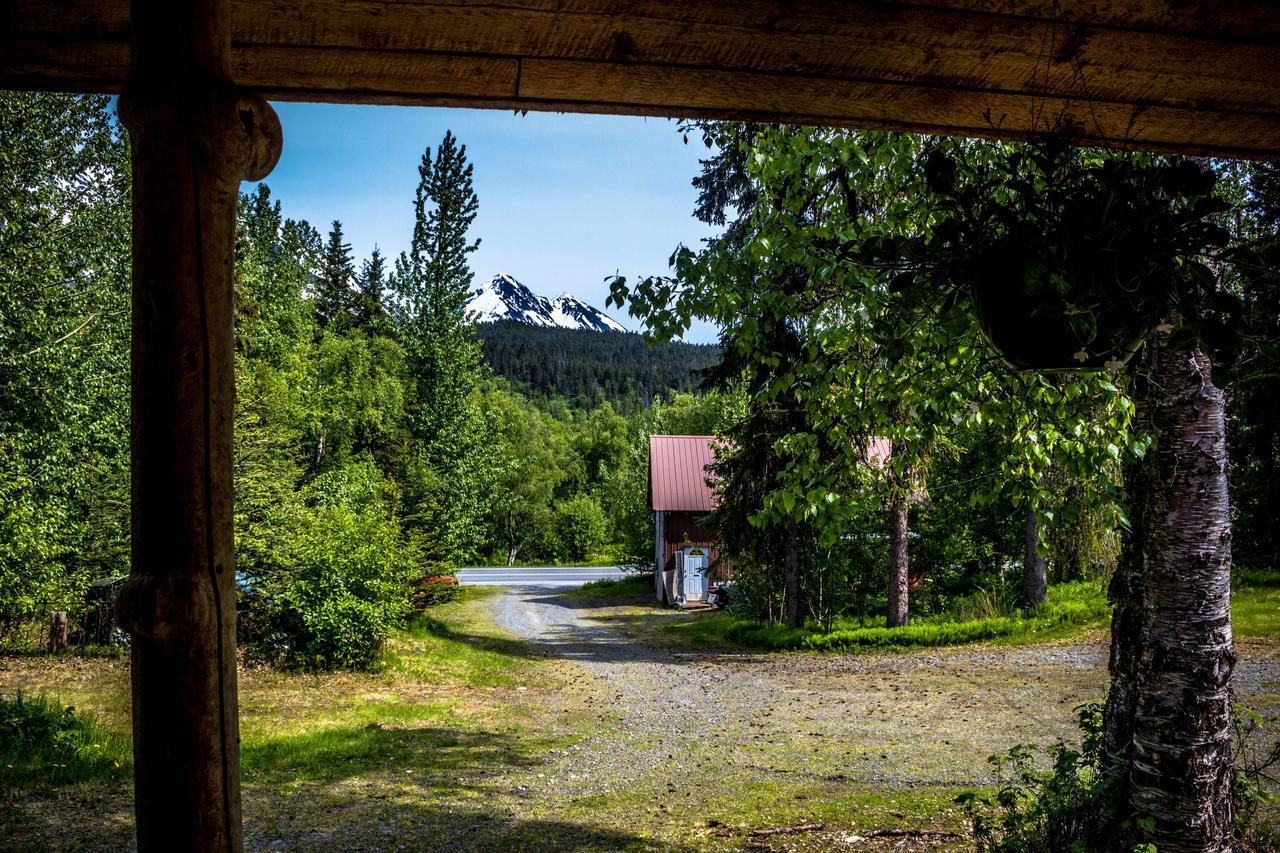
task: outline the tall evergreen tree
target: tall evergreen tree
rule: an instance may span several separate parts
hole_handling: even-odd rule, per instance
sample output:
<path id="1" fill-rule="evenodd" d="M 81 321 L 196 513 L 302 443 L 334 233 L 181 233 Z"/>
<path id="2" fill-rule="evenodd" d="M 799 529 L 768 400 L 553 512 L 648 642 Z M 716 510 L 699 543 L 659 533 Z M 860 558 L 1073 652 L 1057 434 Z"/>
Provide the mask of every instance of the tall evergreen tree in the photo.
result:
<path id="1" fill-rule="evenodd" d="M 351 287 L 354 271 L 350 244 L 344 242 L 341 222 L 334 219 L 321 260 L 321 265 L 316 286 L 315 306 L 318 322 L 324 327 L 347 328 L 353 321 L 353 315 L 356 310 L 356 296 Z"/>
<path id="2" fill-rule="evenodd" d="M 420 451 L 417 495 L 408 489 L 407 497 L 418 504 L 416 518 L 438 534 L 448 558 L 462 558 L 476 539 L 482 514 L 484 467 L 479 455 L 483 443 L 477 414 L 469 403 L 480 374 L 481 349 L 464 309 L 473 277 L 467 258 L 480 244 L 467 236 L 479 208 L 473 185 L 473 169 L 467 160 L 466 151 L 448 131 L 435 154 L 427 147 L 419 167 L 420 180 L 415 196 L 415 225 L 410 249 L 399 256 L 389 283 L 395 302 L 396 334 L 403 347 L 417 390 L 409 421 Z"/>
<path id="3" fill-rule="evenodd" d="M 397 330 L 418 383 L 418 437 L 432 445 L 447 432 L 475 384 L 480 351 L 464 310 L 473 277 L 467 257 L 479 247 L 479 240 L 469 241 L 467 234 L 479 208 L 473 186 L 473 167 L 467 162 L 465 146 L 459 146 L 451 132 L 447 132 L 434 159 L 430 146 L 424 152 L 419 169 L 420 182 L 415 195 L 415 224 L 410 250 L 399 255 L 389 286 L 396 299 Z"/>
<path id="4" fill-rule="evenodd" d="M 356 295 L 354 317 L 356 326 L 372 334 L 383 334 L 389 332 L 389 319 L 384 298 L 384 292 L 387 286 L 384 258 L 376 244 L 369 258 L 363 262 L 361 271 L 356 281 L 358 291 Z"/>

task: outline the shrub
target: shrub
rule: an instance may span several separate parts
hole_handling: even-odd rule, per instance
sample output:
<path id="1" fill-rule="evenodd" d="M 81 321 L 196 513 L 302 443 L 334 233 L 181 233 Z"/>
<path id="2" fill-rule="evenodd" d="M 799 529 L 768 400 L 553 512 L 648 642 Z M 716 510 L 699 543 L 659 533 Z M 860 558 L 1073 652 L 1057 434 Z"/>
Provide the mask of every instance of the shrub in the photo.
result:
<path id="1" fill-rule="evenodd" d="M 1144 850 L 1143 844 L 1135 846 L 1136 824 L 1120 813 L 1122 773 L 1104 766 L 1102 753 L 1102 704 L 1087 704 L 1076 709 L 1085 738 L 1078 752 L 1061 741 L 1048 749 L 1051 769 L 1043 772 L 1036 769 L 1036 749 L 1024 743 L 987 760 L 996 770 L 996 793 L 989 798 L 968 791 L 956 798 L 973 828 L 974 847 L 981 853 L 1028 853 L 1038 850 Z"/>
<path id="2" fill-rule="evenodd" d="M 1109 765 L 1103 753 L 1103 705 L 1089 704 L 1077 708 L 1083 739 L 1078 752 L 1060 741 L 1047 751 L 1051 766 L 1046 772 L 1035 769 L 1036 748 L 1023 744 L 988 759 L 996 770 L 997 788 L 993 797 L 967 792 L 956 798 L 969 820 L 977 853 L 1037 853 L 1041 851 L 1130 851 L 1134 853 L 1154 853 L 1154 846 L 1138 842 L 1146 822 L 1130 814 L 1124 799 L 1125 763 Z M 1234 710 L 1235 731 L 1233 748 L 1235 833 L 1239 850 L 1276 850 L 1277 830 L 1261 812 L 1261 806 L 1271 801 L 1266 783 L 1275 784 L 1270 770 L 1280 762 L 1280 741 L 1257 747 L 1253 743 L 1263 731 L 1273 735 L 1275 729 L 1249 710 L 1237 706 Z"/>
<path id="3" fill-rule="evenodd" d="M 456 600 L 459 595 L 460 587 L 456 578 L 452 576 L 431 576 L 416 583 L 413 588 L 412 595 L 414 606 L 419 609 L 424 609 L 428 607 Z"/>
<path id="4" fill-rule="evenodd" d="M 73 782 L 126 779 L 130 773 L 130 749 L 126 738 L 105 730 L 91 718 L 43 697 L 27 698 L 20 693 L 11 698 L 0 697 L 0 789 L 10 788 L 43 790 Z"/>
<path id="5" fill-rule="evenodd" d="M 1280 850 L 1280 818 L 1274 810 L 1278 780 L 1274 769 L 1280 765 L 1280 723 L 1265 718 L 1247 708 L 1238 705 L 1233 708 L 1234 735 L 1233 740 L 1233 763 L 1235 770 L 1235 802 L 1236 828 L 1241 850 L 1268 851 Z"/>
<path id="6" fill-rule="evenodd" d="M 315 669 L 376 667 L 383 642 L 411 611 L 410 584 L 418 570 L 416 544 L 404 540 L 398 520 L 390 511 L 389 486 L 371 462 L 361 462 L 316 478 L 303 494 L 309 502 L 281 518 L 281 529 L 267 552 L 255 554 L 261 562 L 246 571 L 241 597 L 244 627 L 242 634 L 251 656 L 280 664 Z"/>
<path id="7" fill-rule="evenodd" d="M 1073 750 L 1061 741 L 1047 750 L 1052 765 L 1046 772 L 1035 769 L 1036 748 L 1023 744 L 988 759 L 996 771 L 997 789 L 993 797 L 967 792 L 956 798 L 969 820 L 977 853 L 1027 853 L 1050 850 L 1149 851 L 1149 845 L 1136 845 L 1137 824 L 1121 812 L 1121 772 L 1105 766 L 1102 748 L 1103 708 L 1098 703 L 1078 707 L 1080 727 L 1084 735 L 1081 750 Z"/>

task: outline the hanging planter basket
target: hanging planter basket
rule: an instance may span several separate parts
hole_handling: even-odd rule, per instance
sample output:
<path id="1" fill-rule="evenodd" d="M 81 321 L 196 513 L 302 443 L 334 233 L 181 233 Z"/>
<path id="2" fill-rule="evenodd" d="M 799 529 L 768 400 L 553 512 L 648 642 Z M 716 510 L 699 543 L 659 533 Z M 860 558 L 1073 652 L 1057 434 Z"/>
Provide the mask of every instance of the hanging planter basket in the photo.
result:
<path id="1" fill-rule="evenodd" d="M 1129 361 L 1164 314 L 1164 300 L 1138 302 L 1121 293 L 1112 299 L 1100 298 L 1095 287 L 1072 282 L 1033 252 L 1005 245 L 985 254 L 968 280 L 976 317 L 983 333 L 1005 363 L 1016 370 L 1052 372 L 1091 370 L 1118 370 Z"/>
<path id="2" fill-rule="evenodd" d="M 1139 160 L 1109 160 L 1078 154 L 1058 142 L 1029 148 L 989 164 L 971 164 L 934 150 L 923 163 L 926 180 L 943 216 L 924 254 L 935 277 L 971 295 L 974 319 L 1001 358 L 1014 369 L 1050 372 L 1123 368 L 1152 330 L 1178 308 L 1186 323 L 1217 289 L 1216 277 L 1197 259 L 1225 242 L 1225 232 L 1211 220 L 1224 206 L 1212 196 L 1213 173 L 1187 160 L 1171 164 Z"/>

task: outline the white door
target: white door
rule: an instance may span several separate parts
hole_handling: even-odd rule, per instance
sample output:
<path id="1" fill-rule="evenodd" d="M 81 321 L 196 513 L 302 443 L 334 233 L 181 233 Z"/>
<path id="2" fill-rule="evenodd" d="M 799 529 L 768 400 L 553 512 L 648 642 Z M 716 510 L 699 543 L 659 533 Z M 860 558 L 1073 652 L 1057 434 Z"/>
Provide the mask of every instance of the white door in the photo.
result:
<path id="1" fill-rule="evenodd" d="M 683 569 L 683 589 L 685 601 L 700 601 L 705 600 L 708 589 L 708 579 L 707 575 L 708 561 L 707 555 L 704 549 L 697 547 L 684 548 Z"/>

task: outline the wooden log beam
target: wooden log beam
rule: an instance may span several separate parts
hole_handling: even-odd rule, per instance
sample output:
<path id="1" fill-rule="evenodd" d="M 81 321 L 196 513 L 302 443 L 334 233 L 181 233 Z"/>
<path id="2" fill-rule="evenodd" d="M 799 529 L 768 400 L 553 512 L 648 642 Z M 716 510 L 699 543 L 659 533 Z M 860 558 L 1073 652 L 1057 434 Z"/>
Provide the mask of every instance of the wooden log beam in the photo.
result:
<path id="1" fill-rule="evenodd" d="M 1089 143 L 1253 157 L 1280 157 L 1280 89 L 1273 82 L 1280 63 L 1280 18 L 1268 0 L 931 0 L 891 3 L 868 0 L 749 0 L 730 4 L 709 0 L 507 0 L 498 3 L 452 0 L 231 0 L 232 73 L 236 81 L 278 99 L 489 107 L 657 115 L 745 117 L 1015 138 L 1058 127 Z M 0 28 L 0 86 L 116 91 L 122 84 L 131 22 L 126 0 L 7 0 L 12 12 Z"/>
<path id="2" fill-rule="evenodd" d="M 133 154 L 132 569 L 117 604 L 120 623 L 131 633 L 135 799 L 139 850 L 237 850 L 241 848 L 232 493 L 233 346 L 232 307 L 235 214 L 240 180 L 265 177 L 279 156 L 282 135 L 274 113 L 262 98 L 235 90 L 230 83 L 230 26 L 224 0 L 135 0 L 133 15 L 137 28 L 130 76 L 120 101 L 120 117 L 130 133 Z"/>

